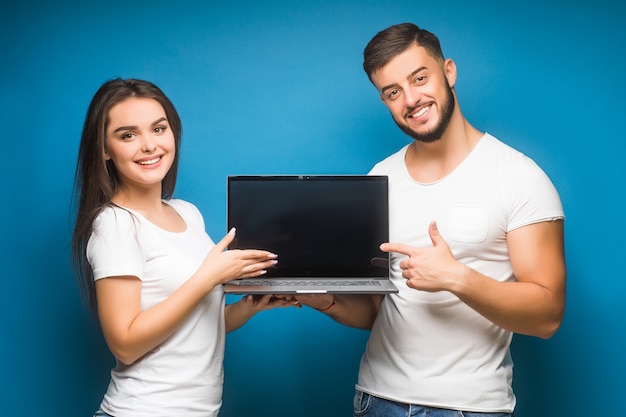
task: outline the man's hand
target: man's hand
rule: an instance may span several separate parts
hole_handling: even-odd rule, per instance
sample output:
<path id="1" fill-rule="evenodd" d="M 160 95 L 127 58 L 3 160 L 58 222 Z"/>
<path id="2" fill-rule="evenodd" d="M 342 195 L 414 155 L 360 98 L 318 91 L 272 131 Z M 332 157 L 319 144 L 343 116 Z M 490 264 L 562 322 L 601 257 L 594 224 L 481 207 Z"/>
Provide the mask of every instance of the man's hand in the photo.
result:
<path id="1" fill-rule="evenodd" d="M 407 280 L 407 286 L 414 289 L 432 292 L 450 290 L 456 279 L 464 275 L 466 267 L 455 258 L 446 242 L 440 234 L 435 222 L 431 222 L 429 226 L 429 234 L 433 245 L 429 247 L 418 248 L 398 243 L 385 243 L 381 245 L 381 250 L 385 252 L 393 252 L 403 254 L 409 258 L 400 261 L 399 266 L 402 270 L 402 277 Z"/>

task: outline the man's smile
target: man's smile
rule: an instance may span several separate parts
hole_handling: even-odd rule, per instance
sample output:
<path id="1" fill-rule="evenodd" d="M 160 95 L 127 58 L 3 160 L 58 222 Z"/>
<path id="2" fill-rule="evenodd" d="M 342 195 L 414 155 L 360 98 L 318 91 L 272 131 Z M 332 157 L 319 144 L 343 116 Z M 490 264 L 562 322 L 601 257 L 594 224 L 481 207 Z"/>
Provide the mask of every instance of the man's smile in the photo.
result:
<path id="1" fill-rule="evenodd" d="M 428 112 L 432 105 L 432 103 L 430 103 L 425 105 L 417 107 L 417 108 L 408 114 L 408 118 L 415 119 L 419 118 L 426 114 Z"/>

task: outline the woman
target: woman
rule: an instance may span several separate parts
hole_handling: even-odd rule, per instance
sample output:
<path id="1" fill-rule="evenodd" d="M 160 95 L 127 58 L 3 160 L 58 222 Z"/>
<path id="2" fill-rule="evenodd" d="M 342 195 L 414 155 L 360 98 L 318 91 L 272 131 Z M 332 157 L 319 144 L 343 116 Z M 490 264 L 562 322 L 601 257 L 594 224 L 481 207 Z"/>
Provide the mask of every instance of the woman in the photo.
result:
<path id="1" fill-rule="evenodd" d="M 176 180 L 182 124 L 173 105 L 158 87 L 148 81 L 115 79 L 104 83 L 96 93 L 88 109 L 83 129 L 76 172 L 77 213 L 72 242 L 72 254 L 79 278 L 92 310 L 97 314 L 106 341 L 116 360 L 109 386 L 96 416 L 216 416 L 222 403 L 224 334 L 241 326 L 258 311 L 293 304 L 267 296 L 257 299 L 249 296 L 225 307 L 221 284 L 234 278 L 260 276 L 277 262 L 277 255 L 263 250 L 226 250 L 236 234 L 233 229 L 215 245 L 205 231 L 202 215 L 192 203 L 172 198 Z"/>

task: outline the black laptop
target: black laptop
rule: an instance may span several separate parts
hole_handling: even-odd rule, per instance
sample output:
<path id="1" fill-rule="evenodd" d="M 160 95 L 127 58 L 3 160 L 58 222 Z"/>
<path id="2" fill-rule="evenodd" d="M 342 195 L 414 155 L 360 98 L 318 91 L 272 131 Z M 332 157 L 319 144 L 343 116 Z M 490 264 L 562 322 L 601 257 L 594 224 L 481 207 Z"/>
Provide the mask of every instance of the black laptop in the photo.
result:
<path id="1" fill-rule="evenodd" d="M 278 254 L 278 264 L 261 277 L 235 280 L 224 285 L 225 293 L 238 294 L 333 293 L 381 293 L 398 292 L 389 279 L 389 255 L 379 249 L 380 244 L 388 241 L 389 225 L 388 198 L 388 176 L 358 175 L 234 175 L 227 178 L 227 230 L 236 227 L 236 238 L 228 249 L 264 249 Z"/>

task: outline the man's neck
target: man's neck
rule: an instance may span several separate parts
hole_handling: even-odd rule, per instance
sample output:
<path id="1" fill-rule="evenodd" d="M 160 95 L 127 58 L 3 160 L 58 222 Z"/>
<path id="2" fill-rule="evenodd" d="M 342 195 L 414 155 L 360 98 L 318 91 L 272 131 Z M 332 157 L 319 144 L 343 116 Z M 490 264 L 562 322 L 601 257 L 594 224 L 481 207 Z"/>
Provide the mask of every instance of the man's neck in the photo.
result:
<path id="1" fill-rule="evenodd" d="M 458 112 L 451 121 L 443 136 L 435 142 L 425 143 L 415 140 L 409 147 L 405 156 L 405 163 L 412 178 L 418 182 L 427 183 L 436 182 L 450 173 L 464 160 L 474 148 L 484 134 L 475 128 Z"/>

